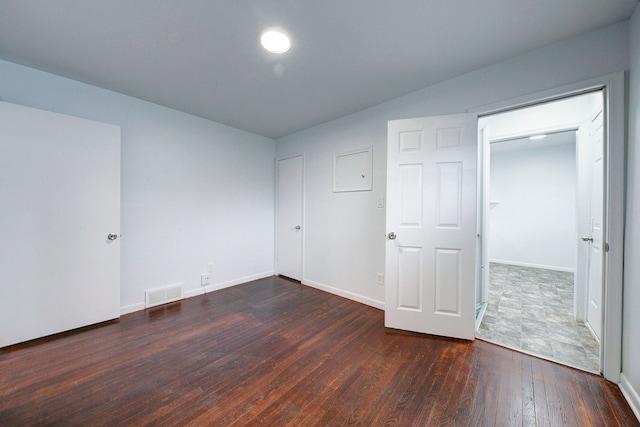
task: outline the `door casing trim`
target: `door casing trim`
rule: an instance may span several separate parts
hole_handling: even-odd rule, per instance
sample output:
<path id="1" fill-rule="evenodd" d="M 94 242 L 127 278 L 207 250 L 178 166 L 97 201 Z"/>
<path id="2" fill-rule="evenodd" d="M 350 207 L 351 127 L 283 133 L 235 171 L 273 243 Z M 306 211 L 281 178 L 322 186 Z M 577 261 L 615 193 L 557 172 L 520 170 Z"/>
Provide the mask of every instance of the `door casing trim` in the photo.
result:
<path id="1" fill-rule="evenodd" d="M 470 108 L 466 112 L 475 113 L 481 117 L 532 106 L 601 89 L 604 91 L 605 130 L 606 140 L 605 157 L 606 155 L 604 186 L 605 225 L 604 240 L 608 247 L 603 264 L 604 276 L 604 305 L 603 332 L 601 349 L 602 373 L 606 379 L 616 384 L 620 382 L 622 351 L 623 270 L 625 165 L 625 72 L 618 72 L 594 78 L 486 105 Z"/>

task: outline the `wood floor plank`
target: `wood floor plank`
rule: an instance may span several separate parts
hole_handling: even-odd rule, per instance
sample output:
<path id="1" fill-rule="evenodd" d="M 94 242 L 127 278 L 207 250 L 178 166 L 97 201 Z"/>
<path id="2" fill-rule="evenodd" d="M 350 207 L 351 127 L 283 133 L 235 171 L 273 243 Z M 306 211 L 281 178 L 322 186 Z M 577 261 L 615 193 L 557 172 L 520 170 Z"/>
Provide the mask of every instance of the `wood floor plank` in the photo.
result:
<path id="1" fill-rule="evenodd" d="M 626 401 L 619 398 L 622 394 L 618 387 L 611 383 L 601 381 L 601 378 L 594 376 L 587 376 L 586 379 L 590 387 L 598 409 L 602 415 L 604 421 L 603 425 L 610 426 L 618 426 L 637 425 L 637 420 L 633 414 L 621 409 L 627 406 Z"/>
<path id="2" fill-rule="evenodd" d="M 536 419 L 535 398 L 535 394 L 533 386 L 533 376 L 531 360 L 530 358 L 523 358 L 522 363 L 522 426 L 533 426 L 537 425 Z"/>
<path id="3" fill-rule="evenodd" d="M 434 413 L 432 418 L 429 421 L 433 420 L 435 425 L 452 425 L 459 424 L 460 420 L 456 421 L 456 416 L 458 411 L 462 411 L 465 419 L 469 418 L 466 406 L 461 403 L 465 402 L 461 398 L 467 388 L 468 380 L 471 370 L 470 358 L 467 355 L 470 349 L 470 344 L 463 347 L 459 345 L 457 349 L 461 354 L 454 354 L 456 362 L 452 364 L 451 368 L 445 380 L 452 385 L 447 391 L 448 399 L 440 399 L 438 402 L 441 409 Z"/>
<path id="4" fill-rule="evenodd" d="M 555 368 L 563 368 L 558 365 L 551 365 L 552 376 L 546 382 L 546 391 L 547 405 L 549 408 L 549 418 L 552 425 L 564 426 L 569 425 L 577 425 L 578 414 L 573 407 L 571 400 L 567 395 L 569 390 L 559 385 L 562 384 L 566 387 L 569 387 L 564 378 L 558 378 L 559 371 Z"/>
<path id="5" fill-rule="evenodd" d="M 384 328 L 384 312 L 280 278 L 272 277 L 120 317 L 121 320 L 0 349 L 0 426 L 46 425 L 139 426 L 209 425 L 224 426 L 267 425 L 289 426 L 324 425 L 435 425 L 478 426 L 513 425 L 540 426 L 553 425 L 640 426 L 617 386 L 598 376 L 528 356 L 481 341 L 469 342 L 394 330 Z"/>
<path id="6" fill-rule="evenodd" d="M 439 419 L 448 409 L 447 403 L 448 399 L 451 395 L 450 386 L 453 382 L 458 368 L 457 361 L 458 352 L 462 350 L 451 346 L 447 346 L 438 354 L 434 355 L 436 358 L 436 368 L 429 379 L 430 385 L 426 386 L 427 393 L 424 394 L 424 398 L 416 414 L 415 418 L 425 425 L 437 425 Z"/>
<path id="7" fill-rule="evenodd" d="M 393 425 L 410 420 L 416 420 L 418 412 L 423 408 L 422 401 L 426 389 L 430 387 L 430 382 L 433 377 L 433 370 L 437 368 L 437 360 L 428 355 L 419 338 L 413 337 L 413 348 L 408 349 L 414 358 L 412 362 L 400 374 L 388 379 L 386 382 L 384 391 L 379 396 L 376 402 L 369 410 L 366 416 L 366 425 Z M 442 349 L 445 345 L 442 339 L 434 338 L 431 349 Z M 399 336 L 398 332 L 393 333 Z"/>
<path id="8" fill-rule="evenodd" d="M 509 425 L 523 425 L 523 400 L 524 400 L 522 391 L 523 387 L 522 380 L 522 374 L 523 366 L 522 368 L 523 354 L 516 352 L 512 353 L 510 372 L 511 371 L 510 379 L 508 387 L 512 391 L 509 394 L 509 413 L 508 415 Z"/>
<path id="9" fill-rule="evenodd" d="M 495 367 L 496 371 L 496 377 L 492 382 L 496 390 L 494 400 L 496 404 L 495 418 L 492 422 L 496 425 L 510 425 L 512 399 L 511 398 L 511 393 L 518 393 L 517 386 L 512 385 L 514 371 L 513 368 L 513 361 L 514 353 L 504 354 L 501 353 L 493 357 L 497 364 Z"/>

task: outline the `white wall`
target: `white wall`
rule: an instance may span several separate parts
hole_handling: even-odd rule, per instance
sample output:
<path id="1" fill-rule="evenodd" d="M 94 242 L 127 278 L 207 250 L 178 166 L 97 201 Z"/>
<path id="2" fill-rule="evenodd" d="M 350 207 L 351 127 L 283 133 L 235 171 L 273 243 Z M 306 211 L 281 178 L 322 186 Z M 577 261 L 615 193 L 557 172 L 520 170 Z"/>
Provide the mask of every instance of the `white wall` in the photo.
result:
<path id="1" fill-rule="evenodd" d="M 376 273 L 384 271 L 385 217 L 383 210 L 376 207 L 376 197 L 386 194 L 386 128 L 388 120 L 435 115 L 460 113 L 469 109 L 623 70 L 628 66 L 628 52 L 627 23 L 621 23 L 540 49 L 518 57 L 493 65 L 371 108 L 277 140 L 277 158 L 304 152 L 306 156 L 306 197 L 304 282 L 380 307 L 384 307 L 384 288 L 375 284 Z M 374 167 L 373 192 L 333 194 L 331 183 L 333 153 L 373 145 Z"/>
<path id="2" fill-rule="evenodd" d="M 0 98 L 5 101 L 119 125 L 122 129 L 121 190 L 121 306 L 127 311 L 142 308 L 145 289 L 183 282 L 189 295 L 201 293 L 200 274 L 206 272 L 208 262 L 213 262 L 212 287 L 239 282 L 273 273 L 274 247 L 274 171 L 275 141 L 122 95 L 0 60 Z"/>
<path id="3" fill-rule="evenodd" d="M 489 241 L 489 259 L 493 262 L 503 262 L 520 265 L 569 271 L 574 271 L 576 266 L 576 150 L 575 143 L 539 148 L 491 153 L 491 199 Z"/>
<path id="4" fill-rule="evenodd" d="M 637 7 L 630 23 L 630 65 L 629 88 L 629 122 L 627 168 L 625 240 L 624 287 L 623 328 L 622 378 L 623 388 L 629 394 L 635 404 L 636 415 L 640 418 L 640 368 L 640 304 L 640 7 Z"/>

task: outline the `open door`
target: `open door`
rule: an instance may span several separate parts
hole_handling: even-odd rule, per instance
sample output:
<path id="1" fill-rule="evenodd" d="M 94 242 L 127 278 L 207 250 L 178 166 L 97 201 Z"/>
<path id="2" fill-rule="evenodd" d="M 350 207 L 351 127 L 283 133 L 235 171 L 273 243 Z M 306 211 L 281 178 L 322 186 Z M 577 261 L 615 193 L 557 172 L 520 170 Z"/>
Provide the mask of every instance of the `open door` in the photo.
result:
<path id="1" fill-rule="evenodd" d="M 589 244 L 587 292 L 588 297 L 586 313 L 586 321 L 596 337 L 600 342 L 602 333 L 602 323 L 603 315 L 602 311 L 603 289 L 604 236 L 603 229 L 604 205 L 603 201 L 604 171 L 603 116 L 601 109 L 591 121 L 591 129 L 589 138 L 590 148 L 589 166 L 591 170 L 590 177 L 590 193 L 589 236 L 581 236 L 583 241 Z"/>
<path id="2" fill-rule="evenodd" d="M 388 127 L 387 192 L 387 217 L 385 327 L 473 340 L 475 331 L 476 221 L 477 116 L 473 114 L 456 115 L 390 121 Z"/>

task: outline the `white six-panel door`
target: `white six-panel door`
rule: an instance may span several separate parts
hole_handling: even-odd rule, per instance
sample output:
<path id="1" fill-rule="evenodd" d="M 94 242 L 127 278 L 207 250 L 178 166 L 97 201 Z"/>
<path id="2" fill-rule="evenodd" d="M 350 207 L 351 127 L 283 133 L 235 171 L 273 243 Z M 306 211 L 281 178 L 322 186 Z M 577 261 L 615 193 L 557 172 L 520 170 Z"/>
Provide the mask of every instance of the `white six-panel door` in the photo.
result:
<path id="1" fill-rule="evenodd" d="M 455 115 L 390 121 L 388 126 L 387 217 L 385 326 L 405 330 L 473 340 L 475 329 L 476 226 L 477 115 Z"/>

